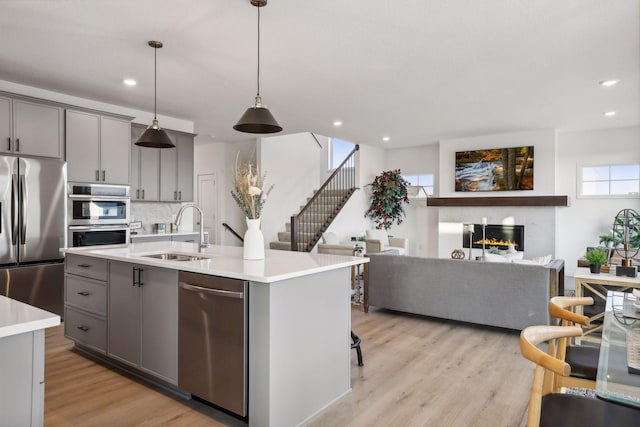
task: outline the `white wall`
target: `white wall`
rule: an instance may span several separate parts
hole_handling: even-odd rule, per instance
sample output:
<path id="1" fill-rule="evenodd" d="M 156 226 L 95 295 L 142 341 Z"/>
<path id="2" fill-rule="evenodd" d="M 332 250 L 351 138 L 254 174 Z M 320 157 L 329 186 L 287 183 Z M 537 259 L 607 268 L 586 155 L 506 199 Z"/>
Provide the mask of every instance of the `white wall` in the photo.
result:
<path id="1" fill-rule="evenodd" d="M 400 237 L 405 237 L 409 239 L 409 254 L 414 256 L 427 257 L 438 257 L 438 210 L 433 208 L 427 208 L 425 200 L 412 199 L 409 204 L 404 206 L 406 217 L 402 224 L 392 227 L 390 234 Z M 439 177 L 439 148 L 437 144 L 403 149 L 385 150 L 385 159 L 384 170 L 391 170 L 400 169 L 403 175 L 434 174 L 434 190 L 437 196 Z"/>
<path id="2" fill-rule="evenodd" d="M 84 98 L 77 97 L 61 93 L 24 85 L 2 80 L 0 80 L 0 91 L 4 91 L 26 96 L 28 96 L 75 106 L 134 117 L 133 122 L 146 125 L 150 125 L 154 117 L 152 112 L 143 111 L 131 108 L 115 105 Z M 191 121 L 162 115 L 158 114 L 159 125 L 164 128 L 193 133 L 195 124 Z M 132 97 L 136 95 L 132 91 Z"/>
<path id="3" fill-rule="evenodd" d="M 577 259 L 584 255 L 587 246 L 598 246 L 598 235 L 610 233 L 615 215 L 622 209 L 631 208 L 640 211 L 640 198 L 577 199 L 577 170 L 580 165 L 613 164 L 631 162 L 640 163 L 640 127 L 629 127 L 614 129 L 558 133 L 557 193 L 570 195 L 571 207 L 558 209 L 558 257 L 565 259 L 565 270 L 567 275 L 572 276 L 577 266 Z"/>
<path id="4" fill-rule="evenodd" d="M 263 208 L 261 227 L 267 248 L 270 241 L 278 241 L 277 233 L 285 230 L 285 223 L 289 222 L 291 215 L 297 213 L 307 202 L 307 198 L 312 196 L 313 190 L 319 188 L 322 168 L 326 168 L 326 160 L 322 160 L 326 153 L 326 147 L 320 147 L 309 133 L 295 134 L 260 138 L 258 146 L 260 172 L 267 174 L 265 187 L 276 184 Z"/>
<path id="5" fill-rule="evenodd" d="M 250 140 L 232 143 L 216 142 L 211 138 L 203 136 L 197 136 L 194 148 L 194 196 L 197 196 L 198 175 L 210 174 L 215 173 L 217 182 L 217 205 L 216 238 L 212 243 L 231 246 L 241 246 L 242 242 L 221 226 L 224 221 L 242 236 L 246 230 L 245 217 L 231 196 L 230 191 L 233 187 L 233 176 L 236 158 L 240 152 L 239 161 L 243 163 L 251 161 L 256 163 L 256 140 Z"/>

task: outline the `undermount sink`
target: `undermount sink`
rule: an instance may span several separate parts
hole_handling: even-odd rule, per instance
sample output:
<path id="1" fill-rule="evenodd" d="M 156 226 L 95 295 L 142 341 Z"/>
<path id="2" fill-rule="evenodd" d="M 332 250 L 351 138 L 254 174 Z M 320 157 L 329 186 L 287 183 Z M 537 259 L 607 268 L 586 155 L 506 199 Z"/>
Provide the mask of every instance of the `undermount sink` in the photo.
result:
<path id="1" fill-rule="evenodd" d="M 203 256 L 184 254 L 170 253 L 162 253 L 160 254 L 144 255 L 143 257 L 155 258 L 156 259 L 175 261 L 196 261 L 200 260 L 211 259 L 209 257 Z"/>

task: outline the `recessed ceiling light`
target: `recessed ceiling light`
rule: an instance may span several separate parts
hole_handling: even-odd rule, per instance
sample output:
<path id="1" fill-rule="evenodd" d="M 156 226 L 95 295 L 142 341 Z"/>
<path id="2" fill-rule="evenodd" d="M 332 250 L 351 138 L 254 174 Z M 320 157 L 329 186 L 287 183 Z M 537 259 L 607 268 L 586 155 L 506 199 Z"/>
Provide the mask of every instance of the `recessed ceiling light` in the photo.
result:
<path id="1" fill-rule="evenodd" d="M 616 85 L 619 81 L 620 80 L 610 79 L 612 80 L 608 80 L 600 81 L 599 83 L 600 85 L 606 87 L 610 87 Z"/>
<path id="2" fill-rule="evenodd" d="M 125 78 L 124 80 L 123 78 L 123 83 L 128 86 L 133 86 L 137 85 L 137 81 L 133 79 L 129 78 Z"/>
<path id="3" fill-rule="evenodd" d="M 342 121 L 337 120 L 333 122 L 333 126 L 336 126 L 337 127 L 342 125 Z"/>
<path id="4" fill-rule="evenodd" d="M 390 141 L 390 137 L 386 136 L 382 138 L 383 143 L 384 142 L 388 142 Z"/>
<path id="5" fill-rule="evenodd" d="M 616 115 L 616 112 L 614 111 L 608 111 L 603 113 L 605 115 L 603 116 L 611 117 Z"/>

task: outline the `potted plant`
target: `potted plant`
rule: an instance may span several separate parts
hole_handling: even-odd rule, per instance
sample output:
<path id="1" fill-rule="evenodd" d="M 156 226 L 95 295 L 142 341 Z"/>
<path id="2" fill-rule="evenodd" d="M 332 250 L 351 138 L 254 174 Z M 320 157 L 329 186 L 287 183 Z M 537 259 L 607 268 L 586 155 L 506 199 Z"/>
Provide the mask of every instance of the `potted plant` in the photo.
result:
<path id="1" fill-rule="evenodd" d="M 364 216 L 372 219 L 376 224 L 376 228 L 388 230 L 394 223 L 398 224 L 402 223 L 402 218 L 405 214 L 403 207 L 403 203 L 409 203 L 407 188 L 409 182 L 404 179 L 401 174 L 400 169 L 386 171 L 375 177 L 374 181 L 369 185 L 371 189 L 370 206 Z"/>
<path id="2" fill-rule="evenodd" d="M 605 235 L 600 235 L 599 238 L 599 244 L 610 248 L 614 246 L 615 240 L 612 234 L 609 234 Z"/>
<path id="3" fill-rule="evenodd" d="M 608 261 L 608 256 L 606 252 L 599 249 L 594 249 L 586 253 L 585 257 L 588 262 L 590 266 L 590 270 L 592 274 L 600 274 L 601 266 Z"/>

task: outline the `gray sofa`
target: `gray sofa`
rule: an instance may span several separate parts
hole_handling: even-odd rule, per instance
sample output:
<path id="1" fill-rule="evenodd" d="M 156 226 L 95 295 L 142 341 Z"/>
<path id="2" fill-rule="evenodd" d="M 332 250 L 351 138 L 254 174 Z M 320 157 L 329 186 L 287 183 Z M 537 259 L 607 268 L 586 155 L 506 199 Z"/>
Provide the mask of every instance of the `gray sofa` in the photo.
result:
<path id="1" fill-rule="evenodd" d="M 370 263 L 368 267 L 368 287 L 365 291 L 365 312 L 370 306 L 441 318 L 518 330 L 531 325 L 550 324 L 547 304 L 551 296 L 564 294 L 564 262 L 556 259 L 546 266 L 414 257 L 380 253 L 370 255 Z"/>

